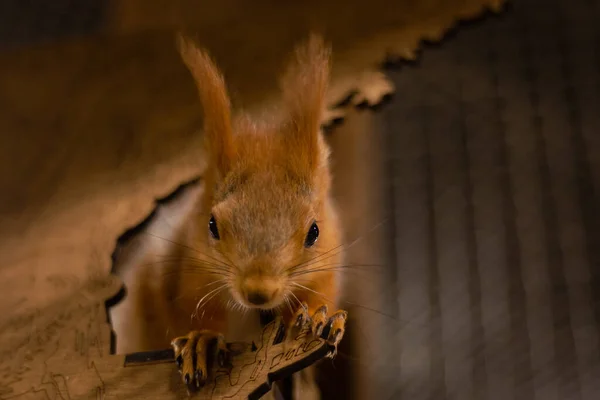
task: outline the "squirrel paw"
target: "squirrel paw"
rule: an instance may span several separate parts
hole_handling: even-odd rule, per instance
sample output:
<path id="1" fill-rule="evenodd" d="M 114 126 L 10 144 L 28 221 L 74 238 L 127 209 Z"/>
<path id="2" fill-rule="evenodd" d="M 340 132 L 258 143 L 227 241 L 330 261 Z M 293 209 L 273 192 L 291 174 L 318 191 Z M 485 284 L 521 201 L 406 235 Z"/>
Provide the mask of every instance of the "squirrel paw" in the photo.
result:
<path id="1" fill-rule="evenodd" d="M 328 317 L 328 309 L 327 305 L 323 305 L 317 308 L 311 316 L 308 312 L 308 305 L 304 303 L 296 312 L 292 320 L 291 326 L 288 329 L 288 337 L 294 337 L 296 333 L 300 331 L 304 328 L 309 328 L 313 336 L 325 339 L 333 348 L 332 352 L 327 357 L 333 358 L 337 353 L 337 347 L 344 335 L 347 316 L 347 312 L 343 310 L 339 310 Z"/>
<path id="2" fill-rule="evenodd" d="M 171 343 L 175 353 L 175 360 L 183 381 L 187 386 L 189 393 L 204 386 L 213 370 L 216 368 L 225 366 L 228 360 L 229 354 L 223 335 L 209 330 L 204 330 L 200 331 L 192 331 L 188 335 L 176 338 Z"/>

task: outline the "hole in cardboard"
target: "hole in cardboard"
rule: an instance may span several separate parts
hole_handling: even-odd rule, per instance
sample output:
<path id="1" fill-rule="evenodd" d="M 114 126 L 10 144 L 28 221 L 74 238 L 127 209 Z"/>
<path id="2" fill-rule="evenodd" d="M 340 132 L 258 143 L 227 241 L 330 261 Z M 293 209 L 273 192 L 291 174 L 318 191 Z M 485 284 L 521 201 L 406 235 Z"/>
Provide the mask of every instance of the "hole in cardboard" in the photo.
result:
<path id="1" fill-rule="evenodd" d="M 176 219 L 181 219 L 194 199 L 196 193 L 200 186 L 200 179 L 196 178 L 179 186 L 172 192 L 166 196 L 156 200 L 156 205 L 153 210 L 143 221 L 127 230 L 117 239 L 111 258 L 112 263 L 111 272 L 122 280 L 124 284 L 118 294 L 106 301 L 108 321 L 111 327 L 111 354 L 117 354 L 119 335 L 124 326 L 123 321 L 129 317 L 128 312 L 118 309 L 133 299 L 128 298 L 127 288 L 132 278 L 129 273 L 143 267 L 142 263 L 150 249 L 149 243 L 151 239 L 169 241 L 169 236 L 176 227 Z M 115 318 L 116 313 L 120 314 Z"/>

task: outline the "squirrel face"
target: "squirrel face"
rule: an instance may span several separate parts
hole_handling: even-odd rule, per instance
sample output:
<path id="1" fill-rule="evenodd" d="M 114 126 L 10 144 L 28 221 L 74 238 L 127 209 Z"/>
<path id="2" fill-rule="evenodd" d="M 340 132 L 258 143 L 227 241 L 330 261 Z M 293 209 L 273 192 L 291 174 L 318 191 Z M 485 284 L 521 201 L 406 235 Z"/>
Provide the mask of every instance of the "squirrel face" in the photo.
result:
<path id="1" fill-rule="evenodd" d="M 183 38 L 179 43 L 182 57 L 195 79 L 204 111 L 204 133 L 210 158 L 205 175 L 206 188 L 200 221 L 201 238 L 211 251 L 210 258 L 219 261 L 232 298 L 242 307 L 269 309 L 281 306 L 292 292 L 291 282 L 295 271 L 318 266 L 314 258 L 337 245 L 338 231 L 329 198 L 330 178 L 328 164 L 329 151 L 321 135 L 320 125 L 329 74 L 329 51 L 318 36 L 311 36 L 310 40 L 296 49 L 295 56 L 281 82 L 282 95 L 281 120 L 257 121 L 247 116 L 231 117 L 231 108 L 223 77 L 205 51 L 199 49 Z"/>
<path id="2" fill-rule="evenodd" d="M 226 175 L 221 183 L 216 184 L 207 225 L 208 244 L 215 257 L 222 256 L 230 267 L 231 276 L 229 287 L 233 299 L 244 307 L 270 309 L 282 305 L 292 289 L 290 282 L 290 273 L 300 268 L 312 258 L 325 251 L 332 241 L 328 229 L 329 216 L 327 211 L 328 189 L 326 164 L 315 179 L 298 174 L 285 158 L 289 152 L 275 147 L 269 137 L 262 138 L 263 143 L 251 141 L 253 135 L 240 134 L 239 139 L 253 145 L 246 146 L 233 170 Z M 270 153 L 262 153 L 261 146 L 268 146 Z"/>

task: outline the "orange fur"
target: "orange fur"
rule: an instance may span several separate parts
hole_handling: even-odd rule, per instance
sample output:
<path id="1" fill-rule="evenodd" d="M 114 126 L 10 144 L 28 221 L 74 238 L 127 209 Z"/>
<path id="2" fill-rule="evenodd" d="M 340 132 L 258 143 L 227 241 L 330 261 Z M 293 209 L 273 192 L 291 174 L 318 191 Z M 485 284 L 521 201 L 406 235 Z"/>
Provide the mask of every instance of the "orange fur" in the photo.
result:
<path id="1" fill-rule="evenodd" d="M 244 114 L 233 116 L 224 78 L 206 51 L 199 49 L 189 40 L 180 37 L 178 43 L 182 58 L 195 80 L 204 112 L 204 132 L 209 158 L 202 201 L 180 234 L 178 242 L 186 243 L 168 275 L 159 270 L 149 275 L 139 284 L 146 287 L 142 303 L 152 307 L 152 320 L 142 334 L 145 347 L 157 346 L 177 335 L 186 335 L 189 330 L 207 329 L 225 332 L 233 308 L 276 309 L 281 311 L 289 323 L 303 301 L 307 304 L 310 315 L 325 303 L 334 311 L 340 288 L 340 279 L 335 267 L 342 261 L 340 225 L 330 194 L 329 150 L 322 136 L 320 125 L 330 71 L 330 52 L 320 37 L 314 36 L 297 48 L 286 72 L 281 79 L 282 99 L 281 115 L 269 120 L 260 120 Z M 313 247 L 305 247 L 306 234 L 315 220 L 321 233 Z M 257 306 L 249 301 L 251 293 L 262 293 L 268 301 Z M 208 228 L 211 216 L 215 218 L 219 240 L 212 238 Z M 165 328 L 172 337 L 164 337 Z"/>
<path id="2" fill-rule="evenodd" d="M 321 135 L 320 124 L 330 71 L 330 52 L 320 37 L 313 35 L 307 42 L 297 47 L 287 70 L 281 80 L 283 111 L 277 122 L 255 120 L 243 114 L 233 120 L 230 103 L 223 77 L 208 54 L 185 39 L 179 40 L 182 57 L 196 81 L 204 113 L 204 130 L 211 159 L 208 170 L 210 178 L 198 222 L 200 229 L 207 226 L 211 214 L 215 217 L 221 238 L 217 241 L 210 238 L 206 228 L 197 239 L 203 248 L 210 250 L 210 257 L 228 265 L 235 274 L 228 283 L 230 293 L 235 301 L 244 305 L 241 280 L 259 277 L 266 285 L 279 286 L 279 295 L 269 306 L 284 306 L 283 297 L 290 290 L 297 297 L 316 307 L 326 301 L 336 299 L 338 293 L 337 274 L 330 271 L 308 274 L 301 284 L 324 295 L 320 296 L 307 290 L 289 286 L 286 270 L 300 263 L 308 263 L 310 259 L 339 245 L 340 235 L 337 218 L 330 197 L 329 151 Z M 313 249 L 305 249 L 303 245 L 306 234 L 313 220 L 318 221 L 321 233 Z M 340 261 L 339 255 L 332 254 L 306 268 L 318 269 Z"/>

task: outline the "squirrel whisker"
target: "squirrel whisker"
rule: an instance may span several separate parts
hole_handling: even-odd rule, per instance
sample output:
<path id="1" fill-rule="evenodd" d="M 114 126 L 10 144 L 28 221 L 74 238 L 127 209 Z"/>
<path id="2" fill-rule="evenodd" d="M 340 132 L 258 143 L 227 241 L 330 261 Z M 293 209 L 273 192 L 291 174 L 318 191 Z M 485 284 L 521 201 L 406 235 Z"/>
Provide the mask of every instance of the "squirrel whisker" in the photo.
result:
<path id="1" fill-rule="evenodd" d="M 149 232 L 144 232 L 144 234 L 146 234 L 156 238 L 186 249 L 191 250 L 197 253 L 209 258 L 216 262 L 220 263 L 224 263 L 222 261 L 218 259 L 207 254 L 202 253 L 200 250 L 194 247 L 171 240 L 157 235 Z"/>
<path id="2" fill-rule="evenodd" d="M 296 295 L 293 291 L 288 292 L 291 294 L 298 303 L 299 306 L 303 308 L 304 308 L 305 312 L 309 312 L 308 311 L 303 303 Z"/>
<path id="3" fill-rule="evenodd" d="M 181 272 L 194 273 L 203 272 L 226 276 L 234 276 L 231 266 L 224 264 L 223 265 L 211 263 L 194 257 L 182 257 L 169 260 L 165 259 L 151 263 L 147 263 L 147 265 L 157 265 L 166 264 L 165 267 L 170 267 L 167 269 L 162 271 L 163 275 L 176 274 Z M 181 261 L 187 261 L 187 264 L 182 264 Z"/>
<path id="4" fill-rule="evenodd" d="M 392 315 L 386 313 L 379 310 L 364 306 L 357 303 L 352 302 L 345 300 L 340 300 L 349 305 L 370 311 L 386 317 L 393 320 L 398 322 L 402 322 L 401 320 Z M 305 286 L 295 282 L 291 283 L 301 289 L 309 291 L 322 297 L 325 301 L 334 302 L 325 296 L 321 293 Z"/>
<path id="5" fill-rule="evenodd" d="M 361 265 L 339 264 L 328 264 L 308 269 L 296 271 L 288 275 L 291 279 L 296 277 L 313 273 L 332 271 L 355 272 L 377 272 L 381 273 L 381 271 L 374 271 L 373 268 L 380 267 L 384 267 L 379 265 L 371 265 L 365 264 Z"/>
<path id="6" fill-rule="evenodd" d="M 364 237 L 380 227 L 387 222 L 387 218 L 374 225 L 370 230 L 359 236 L 351 242 L 347 244 L 343 243 L 339 245 L 334 247 L 329 250 L 314 257 L 301 263 L 293 265 L 293 266 L 286 269 L 286 273 L 302 267 L 310 263 L 315 263 L 319 261 L 333 257 L 339 254 L 343 251 L 347 250 L 361 241 Z M 339 250 L 338 252 L 331 254 L 330 253 L 337 250 Z M 329 257 L 320 258 L 327 255 Z"/>
<path id="7" fill-rule="evenodd" d="M 186 274 L 189 275 L 196 275 L 207 274 L 220 276 L 232 278 L 235 275 L 231 272 L 226 270 L 221 270 L 213 268 L 209 268 L 200 266 L 193 266 L 193 265 L 181 270 L 161 271 L 161 276 L 165 277 L 166 276 Z"/>
<path id="8" fill-rule="evenodd" d="M 226 278 L 222 279 L 216 280 L 206 284 L 201 287 L 193 288 L 191 288 L 185 291 L 179 296 L 178 296 L 170 301 L 174 302 L 186 297 L 189 293 L 193 291 L 196 292 L 200 291 L 202 289 L 206 288 L 206 287 L 217 283 L 226 282 L 228 281 L 228 278 Z"/>
<path id="9" fill-rule="evenodd" d="M 287 305 L 290 311 L 291 315 L 295 314 L 294 313 L 293 307 L 291 301 L 289 297 L 289 290 L 288 293 L 285 294 L 284 299 L 285 304 Z"/>
<path id="10" fill-rule="evenodd" d="M 205 305 L 213 298 L 222 290 L 228 286 L 228 284 L 226 283 L 210 291 L 200 299 L 201 300 L 197 303 L 196 308 L 193 314 L 191 315 L 197 315 L 198 312 L 201 306 L 205 299 L 207 299 L 205 303 L 203 304 Z"/>
<path id="11" fill-rule="evenodd" d="M 340 253 L 343 249 L 344 244 L 340 244 L 340 245 L 334 247 L 329 250 L 303 262 L 296 264 L 291 267 L 288 268 L 284 271 L 289 272 L 291 272 L 295 270 L 303 267 L 308 264 L 315 263 L 331 257 L 333 257 Z M 333 251 L 337 250 L 340 249 L 340 251 L 322 259 L 320 258 L 327 255 Z"/>
<path id="12" fill-rule="evenodd" d="M 160 262 L 166 262 L 189 261 L 202 263 L 204 265 L 209 265 L 217 267 L 232 268 L 232 266 L 226 263 L 221 261 L 217 263 L 209 261 L 196 257 L 176 256 L 178 257 L 164 258 L 160 258 Z"/>
<path id="13" fill-rule="evenodd" d="M 234 269 L 238 272 L 240 272 L 240 270 L 236 265 L 236 264 L 232 262 L 232 261 L 226 254 L 221 251 L 217 249 L 218 253 L 222 256 L 229 262 L 228 266 L 233 268 Z"/>

